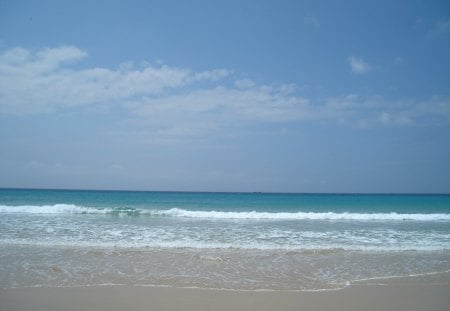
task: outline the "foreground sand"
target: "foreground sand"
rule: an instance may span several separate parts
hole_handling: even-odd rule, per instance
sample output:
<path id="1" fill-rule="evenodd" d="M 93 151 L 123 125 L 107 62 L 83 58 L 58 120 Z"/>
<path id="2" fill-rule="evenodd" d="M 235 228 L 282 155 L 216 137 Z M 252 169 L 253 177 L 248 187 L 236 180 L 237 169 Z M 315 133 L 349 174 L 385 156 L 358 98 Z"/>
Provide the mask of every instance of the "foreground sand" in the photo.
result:
<path id="1" fill-rule="evenodd" d="M 0 290 L 0 311 L 19 311 L 88 310 L 104 311 L 125 310 L 223 310 L 275 310 L 279 311 L 286 310 L 377 310 L 406 310 L 410 311 L 419 310 L 450 310 L 450 284 L 430 285 L 414 284 L 404 285 L 392 284 L 390 285 L 356 285 L 348 287 L 342 290 L 318 292 L 290 292 L 234 291 L 170 288 L 123 286 L 105 286 L 62 288 L 33 288 Z"/>

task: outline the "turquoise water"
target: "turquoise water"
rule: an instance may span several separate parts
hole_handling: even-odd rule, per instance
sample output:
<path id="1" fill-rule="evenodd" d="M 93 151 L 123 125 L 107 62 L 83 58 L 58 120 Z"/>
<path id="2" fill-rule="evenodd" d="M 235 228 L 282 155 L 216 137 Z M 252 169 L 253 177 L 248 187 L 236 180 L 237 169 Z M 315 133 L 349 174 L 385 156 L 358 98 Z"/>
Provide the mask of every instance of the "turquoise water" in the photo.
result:
<path id="1" fill-rule="evenodd" d="M 141 247 L 185 247 L 202 248 L 233 247 L 247 249 L 331 249 L 340 248 L 350 250 L 439 250 L 450 248 L 450 195 L 390 195 L 233 193 L 155 192 L 46 190 L 27 190 L 1 189 L 0 193 L 1 235 L 0 241 L 11 243 L 26 244 Z"/>
<path id="2" fill-rule="evenodd" d="M 265 288 L 300 289 L 335 288 L 354 280 L 390 276 L 438 273 L 450 270 L 450 195 L 403 195 L 223 193 L 102 191 L 38 190 L 0 189 L 0 283 L 4 286 L 62 286 L 111 283 L 142 284 L 258 289 Z"/>
<path id="3" fill-rule="evenodd" d="M 189 210 L 213 211 L 252 211 L 275 212 L 347 212 L 370 213 L 386 213 L 390 212 L 405 213 L 450 213 L 450 195 L 392 194 L 293 194 L 271 193 L 222 193 L 200 192 L 154 192 L 132 191 L 97 191 L 75 190 L 34 190 L 0 189 L 0 204 L 5 205 L 28 205 L 32 206 L 62 204 L 71 204 L 88 207 L 133 208 L 140 209 L 150 209 L 177 208 Z"/>

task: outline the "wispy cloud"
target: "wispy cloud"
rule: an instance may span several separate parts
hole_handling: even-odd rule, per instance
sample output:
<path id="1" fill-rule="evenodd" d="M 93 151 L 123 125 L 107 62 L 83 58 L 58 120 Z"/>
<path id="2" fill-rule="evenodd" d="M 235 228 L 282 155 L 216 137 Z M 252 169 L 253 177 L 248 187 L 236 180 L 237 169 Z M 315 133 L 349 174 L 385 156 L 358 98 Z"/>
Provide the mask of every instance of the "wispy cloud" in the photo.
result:
<path id="1" fill-rule="evenodd" d="M 221 86 L 213 89 L 192 91 L 182 94 L 159 98 L 148 98 L 134 107 L 133 112 L 135 117 L 142 120 L 153 120 L 152 125 L 165 129 L 154 133 L 168 139 L 168 134 L 197 135 L 210 131 L 216 131 L 227 128 L 238 128 L 243 125 L 262 123 L 312 122 L 316 123 L 342 125 L 360 128 L 367 128 L 383 126 L 441 125 L 450 123 L 450 97 L 434 97 L 425 101 L 417 101 L 405 100 L 391 101 L 375 95 L 366 97 L 353 94 L 331 97 L 321 102 L 315 102 L 306 98 L 284 91 L 284 87 L 255 86 L 249 89 L 241 89 L 227 88 Z"/>
<path id="2" fill-rule="evenodd" d="M 441 33 L 450 31 L 450 20 L 446 20 L 444 21 L 440 21 L 436 22 L 435 26 L 434 31 L 435 32 Z"/>
<path id="3" fill-rule="evenodd" d="M 283 122 L 291 120 L 295 120 L 310 119 L 310 105 L 307 99 L 289 94 L 289 90 L 286 90 L 285 86 L 276 87 L 263 85 L 244 89 L 231 88 L 220 86 L 210 89 L 194 90 L 183 94 L 170 96 L 159 98 L 147 98 L 143 100 L 134 113 L 143 116 L 157 116 L 168 112 L 169 111 L 179 114 L 184 118 L 191 116 L 196 118 L 202 114 L 212 117 L 216 116 L 222 119 L 270 122 Z"/>
<path id="4" fill-rule="evenodd" d="M 350 65 L 351 72 L 355 74 L 364 74 L 372 70 L 372 66 L 366 62 L 361 58 L 360 58 L 352 56 L 347 60 Z"/>
<path id="5" fill-rule="evenodd" d="M 87 57 L 87 53 L 79 48 L 66 46 L 50 49 L 45 49 L 35 52 L 20 48 L 5 51 L 0 56 L 0 114 L 31 114 L 50 113 L 72 109 L 89 109 L 94 112 L 99 108 L 115 106 L 120 107 L 126 113 L 122 117 L 122 122 L 131 122 L 134 129 L 127 129 L 150 139 L 158 138 L 169 140 L 179 137 L 193 138 L 207 132 L 259 123 L 318 122 L 362 127 L 385 126 L 401 126 L 419 124 L 441 124 L 450 122 L 450 97 L 434 97 L 426 101 L 401 100 L 389 101 L 380 96 L 361 96 L 354 94 L 335 96 L 320 101 L 302 96 L 293 84 L 259 84 L 249 79 L 237 79 L 229 70 L 223 69 L 196 72 L 192 70 L 161 65 L 157 66 L 147 65 L 137 68 L 130 64 L 122 65 L 116 69 L 102 68 L 78 68 L 72 64 Z M 372 67 L 360 59 L 352 57 L 349 61 L 354 74 L 366 73 Z"/>
<path id="6" fill-rule="evenodd" d="M 310 26 L 316 28 L 320 28 L 320 23 L 318 19 L 316 17 L 312 16 L 307 16 L 303 18 L 303 21 L 305 25 Z"/>
<path id="7" fill-rule="evenodd" d="M 428 26 L 428 30 L 426 33 L 426 37 L 429 39 L 433 39 L 442 38 L 450 33 L 450 19 L 446 19 L 448 20 L 439 20 L 437 21 L 433 24 Z"/>
<path id="8" fill-rule="evenodd" d="M 403 65 L 405 63 L 405 59 L 402 57 L 396 57 L 394 60 L 394 64 L 397 65 Z"/>
<path id="9" fill-rule="evenodd" d="M 122 65 L 117 69 L 98 68 L 74 69 L 67 65 L 88 56 L 86 52 L 74 47 L 65 46 L 56 48 L 40 50 L 34 53 L 21 48 L 17 48 L 6 51 L 0 55 L 0 112 L 7 113 L 36 113 L 47 112 L 69 107 L 99 104 L 107 104 L 140 96 L 155 95 L 169 89 L 175 89 L 201 81 L 215 81 L 228 75 L 228 71 L 223 69 L 200 72 L 195 73 L 188 69 L 165 66 L 155 66 L 149 65 L 139 68 L 134 68 L 129 64 Z"/>

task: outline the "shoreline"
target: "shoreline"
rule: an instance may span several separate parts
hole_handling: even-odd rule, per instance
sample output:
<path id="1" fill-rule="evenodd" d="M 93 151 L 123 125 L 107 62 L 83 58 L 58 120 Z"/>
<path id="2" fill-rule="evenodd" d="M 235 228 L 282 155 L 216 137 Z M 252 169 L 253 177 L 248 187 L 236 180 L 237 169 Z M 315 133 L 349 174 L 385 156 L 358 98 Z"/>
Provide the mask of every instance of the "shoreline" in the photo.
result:
<path id="1" fill-rule="evenodd" d="M 182 290 L 186 289 L 190 290 L 213 291 L 238 292 L 284 292 L 297 293 L 340 291 L 350 287 L 361 286 L 389 286 L 394 285 L 409 286 L 413 285 L 428 286 L 450 286 L 450 270 L 438 271 L 434 272 L 400 276 L 396 275 L 353 280 L 339 286 L 328 288 L 304 289 L 294 289 L 258 288 L 252 289 L 217 287 L 185 286 L 165 284 L 144 284 L 114 283 L 74 285 L 59 285 L 53 286 L 39 285 L 4 287 L 0 287 L 0 291 L 21 290 L 39 288 L 47 289 L 68 288 L 85 288 L 108 287 L 118 287 L 169 288 Z"/>
<path id="2" fill-rule="evenodd" d="M 37 286 L 31 287 L 0 288 L 0 311 L 88 311 L 157 310 L 188 311 L 207 310 L 218 311 L 241 310 L 276 311 L 304 310 L 363 311 L 396 310 L 403 311 L 448 310 L 450 306 L 450 271 L 443 271 L 418 275 L 384 277 L 353 281 L 341 288 L 306 290 L 286 290 L 264 289 L 256 290 L 184 287 L 165 285 L 151 285 L 141 284 L 129 285 L 111 284 L 50 287 Z"/>
<path id="3" fill-rule="evenodd" d="M 311 291 L 254 291 L 167 287 L 116 285 L 46 288 L 42 287 L 24 288 L 0 289 L 0 311 L 20 311 L 86 310 L 109 311 L 130 309 L 131 310 L 182 310 L 186 311 L 203 310 L 256 310 L 260 311 L 269 310 L 366 310 L 410 310 L 448 310 L 450 303 L 450 283 L 447 279 L 443 284 L 422 283 L 409 283 L 398 284 L 391 282 L 383 285 L 377 284 L 353 284 L 339 290 Z"/>
<path id="4" fill-rule="evenodd" d="M 45 247 L 28 247 L 6 246 L 2 248 L 3 263 L 0 267 L 0 288 L 6 289 L 32 287 L 36 286 L 41 287 L 115 285 L 190 288 L 209 289 L 279 291 L 317 291 L 338 290 L 351 285 L 367 283 L 379 284 L 384 283 L 406 283 L 414 281 L 414 283 L 449 283 L 450 273 L 448 263 L 450 253 L 446 252 L 381 253 L 365 252 L 290 252 L 223 249 L 147 249 L 143 251 L 124 249 L 112 249 L 106 250 Z M 412 260 L 414 264 L 413 269 L 408 269 Z"/>

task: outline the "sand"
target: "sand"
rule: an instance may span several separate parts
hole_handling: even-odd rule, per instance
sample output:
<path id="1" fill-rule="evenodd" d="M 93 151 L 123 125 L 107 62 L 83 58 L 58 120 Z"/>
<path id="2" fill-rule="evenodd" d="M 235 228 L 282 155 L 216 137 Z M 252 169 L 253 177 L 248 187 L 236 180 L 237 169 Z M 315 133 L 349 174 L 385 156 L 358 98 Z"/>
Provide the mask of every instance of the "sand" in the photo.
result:
<path id="1" fill-rule="evenodd" d="M 103 286 L 60 288 L 28 288 L 6 289 L 0 290 L 0 311 L 45 311 L 62 310 L 71 311 L 90 310 L 94 311 L 135 310 L 182 310 L 186 311 L 195 310 L 275 310 L 279 311 L 286 310 L 368 310 L 428 311 L 437 310 L 450 310 L 450 284 L 427 284 L 353 285 L 341 290 L 313 292 L 265 291 L 235 291 L 219 290 L 130 286 Z"/>

